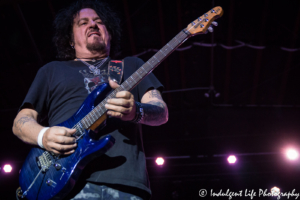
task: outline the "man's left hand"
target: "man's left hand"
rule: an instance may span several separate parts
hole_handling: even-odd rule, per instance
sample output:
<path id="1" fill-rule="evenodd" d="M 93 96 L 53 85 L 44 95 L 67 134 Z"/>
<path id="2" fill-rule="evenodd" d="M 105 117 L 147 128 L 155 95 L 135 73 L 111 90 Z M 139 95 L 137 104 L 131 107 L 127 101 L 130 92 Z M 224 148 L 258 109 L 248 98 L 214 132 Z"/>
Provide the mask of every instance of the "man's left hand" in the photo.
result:
<path id="1" fill-rule="evenodd" d="M 136 114 L 136 108 L 133 94 L 127 91 L 121 91 L 116 94 L 116 98 L 113 98 L 108 100 L 106 105 L 105 106 L 108 110 L 107 114 L 110 116 L 114 117 L 119 118 L 124 121 L 130 121 L 134 119 Z M 112 80 L 109 81 L 110 86 L 114 89 L 120 86 Z"/>

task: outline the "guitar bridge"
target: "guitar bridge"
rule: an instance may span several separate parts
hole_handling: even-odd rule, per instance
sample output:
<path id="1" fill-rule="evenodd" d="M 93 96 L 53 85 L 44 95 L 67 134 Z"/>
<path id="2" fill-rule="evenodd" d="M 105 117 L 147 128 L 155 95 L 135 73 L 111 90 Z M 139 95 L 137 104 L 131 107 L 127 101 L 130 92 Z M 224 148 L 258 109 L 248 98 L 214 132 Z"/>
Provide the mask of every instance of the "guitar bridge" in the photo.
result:
<path id="1" fill-rule="evenodd" d="M 53 162 L 53 161 L 52 157 L 48 151 L 45 151 L 41 156 L 37 157 L 36 158 L 37 163 L 38 167 L 43 171 L 41 172 L 46 172 L 49 168 Z"/>

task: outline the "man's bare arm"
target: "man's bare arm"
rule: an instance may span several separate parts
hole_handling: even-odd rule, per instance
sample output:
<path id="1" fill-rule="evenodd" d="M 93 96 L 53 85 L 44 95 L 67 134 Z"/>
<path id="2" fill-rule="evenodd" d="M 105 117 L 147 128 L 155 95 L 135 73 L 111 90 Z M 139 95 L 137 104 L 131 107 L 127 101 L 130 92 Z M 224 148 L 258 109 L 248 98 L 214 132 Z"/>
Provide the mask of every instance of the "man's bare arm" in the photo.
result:
<path id="1" fill-rule="evenodd" d="M 35 110 L 31 109 L 27 109 L 25 108 L 20 111 L 16 117 L 14 121 L 13 128 L 13 133 L 23 141 L 30 144 L 35 145 L 37 145 L 37 140 L 38 134 L 42 129 L 43 127 L 37 123 L 37 120 L 38 114 Z"/>
<path id="2" fill-rule="evenodd" d="M 75 133 L 76 129 L 69 129 L 65 127 L 61 127 L 53 126 L 46 131 L 43 138 L 43 144 L 46 150 L 51 151 L 57 154 L 63 154 L 65 155 L 73 153 L 77 145 L 74 137 L 70 137 Z M 31 109 L 27 109 L 25 108 L 20 111 L 16 117 L 14 121 L 13 128 L 13 133 L 23 141 L 33 145 L 37 145 L 37 139 L 40 132 L 44 127 L 38 124 L 37 121 L 38 114 L 35 110 Z"/>
<path id="3" fill-rule="evenodd" d="M 163 100 L 159 91 L 154 89 L 146 92 L 143 96 L 141 101 L 143 109 L 145 114 L 143 120 L 140 122 L 147 125 L 155 126 L 163 124 L 167 122 L 168 120 L 168 109 L 166 104 Z"/>

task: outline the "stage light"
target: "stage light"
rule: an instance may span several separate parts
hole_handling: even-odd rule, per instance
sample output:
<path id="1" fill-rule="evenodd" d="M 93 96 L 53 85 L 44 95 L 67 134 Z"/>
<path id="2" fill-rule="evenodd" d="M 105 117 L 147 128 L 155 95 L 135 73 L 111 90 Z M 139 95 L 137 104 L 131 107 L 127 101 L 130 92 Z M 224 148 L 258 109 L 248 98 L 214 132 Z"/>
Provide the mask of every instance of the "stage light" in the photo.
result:
<path id="1" fill-rule="evenodd" d="M 162 166 L 164 163 L 164 159 L 162 157 L 158 157 L 155 162 L 156 162 L 157 165 Z"/>
<path id="2" fill-rule="evenodd" d="M 299 154 L 297 150 L 293 149 L 287 149 L 286 151 L 286 155 L 289 160 L 295 160 L 299 158 Z"/>
<path id="3" fill-rule="evenodd" d="M 271 189 L 272 196 L 278 196 L 280 193 L 280 188 L 279 188 L 275 186 L 272 188 Z"/>
<path id="4" fill-rule="evenodd" d="M 10 173 L 12 170 L 12 166 L 8 164 L 4 165 L 3 169 L 5 173 Z"/>
<path id="5" fill-rule="evenodd" d="M 230 164 L 234 164 L 237 160 L 237 159 L 234 155 L 230 155 L 227 159 L 227 160 Z"/>
<path id="6" fill-rule="evenodd" d="M 216 98 L 220 97 L 220 93 L 216 93 L 215 96 Z"/>

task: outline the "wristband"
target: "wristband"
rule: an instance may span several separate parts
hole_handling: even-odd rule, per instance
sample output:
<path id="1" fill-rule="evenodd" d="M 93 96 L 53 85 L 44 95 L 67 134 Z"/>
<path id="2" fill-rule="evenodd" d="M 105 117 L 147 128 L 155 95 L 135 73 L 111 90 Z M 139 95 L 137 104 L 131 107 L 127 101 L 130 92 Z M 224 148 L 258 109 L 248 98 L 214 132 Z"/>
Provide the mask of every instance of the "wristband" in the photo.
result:
<path id="1" fill-rule="evenodd" d="M 38 145 L 42 148 L 45 149 L 45 147 L 43 145 L 42 138 L 43 140 L 44 133 L 45 133 L 48 128 L 49 130 L 49 127 L 46 127 L 42 129 L 39 133 L 37 141 Z"/>
<path id="2" fill-rule="evenodd" d="M 135 118 L 130 122 L 139 123 L 140 123 L 144 117 L 144 111 L 142 107 L 141 103 L 137 102 L 135 102 L 136 108 L 136 113 Z"/>

